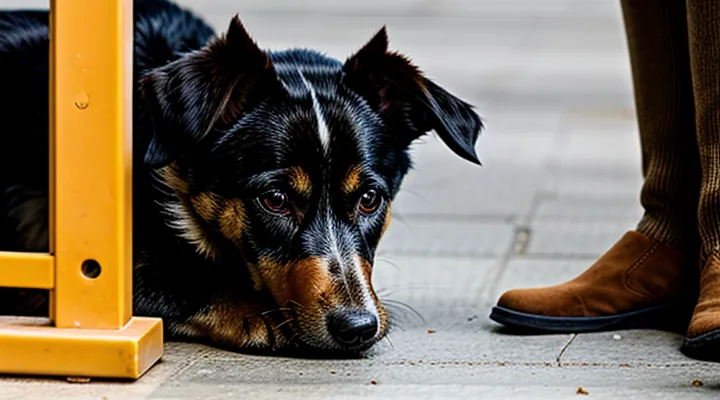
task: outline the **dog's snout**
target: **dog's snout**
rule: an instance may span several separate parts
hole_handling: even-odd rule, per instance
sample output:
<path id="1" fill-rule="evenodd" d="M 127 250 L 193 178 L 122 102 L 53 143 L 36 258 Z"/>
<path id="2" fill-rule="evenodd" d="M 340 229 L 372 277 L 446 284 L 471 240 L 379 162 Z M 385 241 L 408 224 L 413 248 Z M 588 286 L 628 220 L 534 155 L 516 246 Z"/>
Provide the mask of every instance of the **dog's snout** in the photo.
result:
<path id="1" fill-rule="evenodd" d="M 332 337 L 339 343 L 344 346 L 356 346 L 366 344 L 374 339 L 378 331 L 378 318 L 373 314 L 367 311 L 352 309 L 337 310 L 330 314 L 327 321 L 327 328 Z"/>

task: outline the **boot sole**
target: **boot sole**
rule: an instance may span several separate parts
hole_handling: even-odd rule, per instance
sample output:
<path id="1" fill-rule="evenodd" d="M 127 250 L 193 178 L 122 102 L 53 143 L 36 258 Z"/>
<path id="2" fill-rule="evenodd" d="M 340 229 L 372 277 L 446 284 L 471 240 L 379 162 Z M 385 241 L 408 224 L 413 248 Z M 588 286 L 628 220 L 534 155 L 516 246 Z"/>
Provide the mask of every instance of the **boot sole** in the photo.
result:
<path id="1" fill-rule="evenodd" d="M 716 330 L 693 338 L 686 338 L 682 344 L 681 351 L 687 356 L 699 360 L 720 362 L 720 330 Z"/>
<path id="2" fill-rule="evenodd" d="M 493 307 L 489 318 L 510 328 L 541 332 L 556 333 L 583 333 L 636 328 L 652 328 L 663 327 L 671 321 L 677 312 L 677 307 L 672 305 L 662 305 L 641 309 L 626 313 L 608 316 L 590 317 L 558 317 L 544 316 L 524 313 L 498 306 Z"/>

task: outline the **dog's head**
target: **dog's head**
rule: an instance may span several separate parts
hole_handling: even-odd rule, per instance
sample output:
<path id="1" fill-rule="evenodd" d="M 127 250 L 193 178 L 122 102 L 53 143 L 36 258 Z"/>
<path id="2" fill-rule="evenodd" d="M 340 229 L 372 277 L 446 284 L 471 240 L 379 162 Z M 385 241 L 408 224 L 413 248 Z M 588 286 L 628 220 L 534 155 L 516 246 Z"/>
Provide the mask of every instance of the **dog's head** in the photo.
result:
<path id="1" fill-rule="evenodd" d="M 221 257 L 225 243 L 241 251 L 258 290 L 269 290 L 279 306 L 294 309 L 294 335 L 306 346 L 336 351 L 367 349 L 387 331 L 388 318 L 371 284 L 375 250 L 390 221 L 390 206 L 410 165 L 408 150 L 413 141 L 432 130 L 460 157 L 479 164 L 473 148 L 482 124 L 470 106 L 433 83 L 403 56 L 389 51 L 384 28 L 344 64 L 308 50 L 268 53 L 258 48 L 236 17 L 225 35 L 206 46 L 146 75 L 140 86 L 154 125 L 154 135 L 145 159 L 150 166 L 158 168 L 182 200 L 170 222 L 183 230 L 183 236 L 196 245 L 199 252 L 210 258 Z"/>

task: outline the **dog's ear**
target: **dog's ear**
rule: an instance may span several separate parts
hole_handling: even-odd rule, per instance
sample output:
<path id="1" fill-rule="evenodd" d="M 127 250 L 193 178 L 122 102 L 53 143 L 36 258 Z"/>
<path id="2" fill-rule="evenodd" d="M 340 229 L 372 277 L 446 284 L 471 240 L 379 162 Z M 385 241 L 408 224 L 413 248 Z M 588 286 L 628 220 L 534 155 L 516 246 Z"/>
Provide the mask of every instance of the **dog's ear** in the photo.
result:
<path id="1" fill-rule="evenodd" d="M 150 71 L 140 80 L 140 93 L 146 110 L 150 115 L 154 131 L 144 162 L 152 167 L 158 168 L 169 164 L 180 156 L 189 152 L 213 130 L 233 123 L 260 100 L 282 90 L 282 86 L 276 76 L 270 59 L 249 36 L 238 17 L 234 16 L 226 34 L 214 40 L 204 48 L 190 53 L 162 67 Z"/>
<path id="2" fill-rule="evenodd" d="M 471 105 L 457 98 L 430 80 L 424 77 L 421 71 L 405 57 L 395 52 L 388 52 L 388 37 L 384 26 L 371 40 L 345 62 L 343 69 L 345 85 L 360 94 L 384 119 L 392 124 L 400 124 L 406 137 L 400 138 L 406 145 L 431 130 L 435 130 L 446 145 L 459 156 L 476 164 L 480 164 L 474 148 L 483 124 Z"/>

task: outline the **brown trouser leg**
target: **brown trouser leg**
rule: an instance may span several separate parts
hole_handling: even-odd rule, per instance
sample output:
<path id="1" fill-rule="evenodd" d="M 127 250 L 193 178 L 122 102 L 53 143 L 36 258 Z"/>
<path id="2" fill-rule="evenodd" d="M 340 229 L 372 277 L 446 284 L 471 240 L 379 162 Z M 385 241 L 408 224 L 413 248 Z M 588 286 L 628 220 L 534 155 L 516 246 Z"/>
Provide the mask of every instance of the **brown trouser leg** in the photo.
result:
<path id="1" fill-rule="evenodd" d="M 696 128 L 702 174 L 699 203 L 697 208 L 699 233 L 702 243 L 701 254 L 702 268 L 699 285 L 699 297 L 687 333 L 683 346 L 684 352 L 692 357 L 716 361 L 720 361 L 720 4 L 715 0 L 688 0 L 687 9 L 690 55 L 696 117 Z"/>
<path id="2" fill-rule="evenodd" d="M 700 237 L 702 241 L 702 258 L 704 259 L 711 254 L 720 254 L 720 2 L 713 0 L 689 0 L 687 6 L 687 16 L 689 32 L 689 49 L 695 109 L 695 119 L 702 177 L 697 213 Z"/>
<path id="3" fill-rule="evenodd" d="M 696 252 L 698 247 L 696 214 L 700 184 L 700 170 L 695 130 L 695 116 L 689 57 L 686 9 L 685 0 L 622 0 L 622 6 L 633 78 L 635 99 L 642 151 L 644 182 L 641 193 L 641 204 L 646 212 L 638 226 L 638 231 L 675 248 L 692 253 Z"/>

